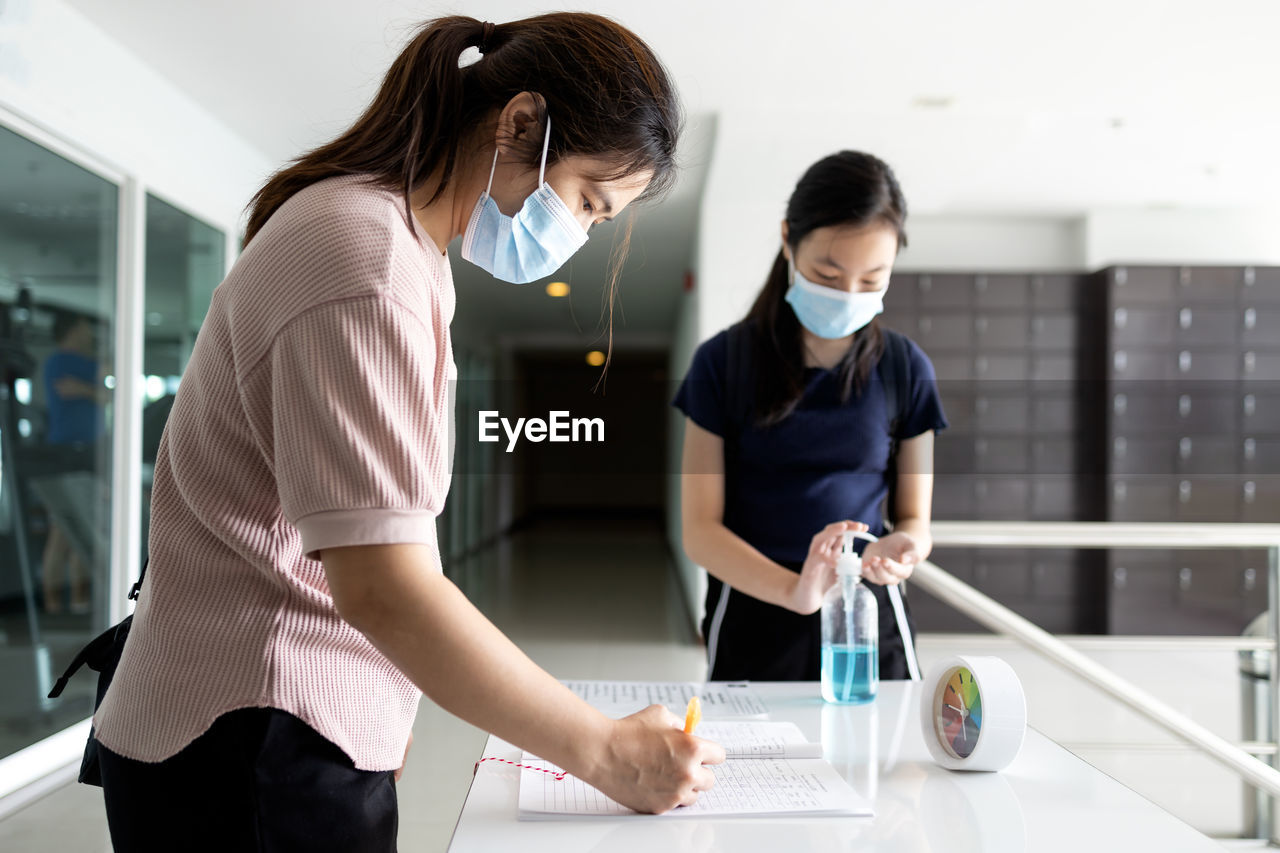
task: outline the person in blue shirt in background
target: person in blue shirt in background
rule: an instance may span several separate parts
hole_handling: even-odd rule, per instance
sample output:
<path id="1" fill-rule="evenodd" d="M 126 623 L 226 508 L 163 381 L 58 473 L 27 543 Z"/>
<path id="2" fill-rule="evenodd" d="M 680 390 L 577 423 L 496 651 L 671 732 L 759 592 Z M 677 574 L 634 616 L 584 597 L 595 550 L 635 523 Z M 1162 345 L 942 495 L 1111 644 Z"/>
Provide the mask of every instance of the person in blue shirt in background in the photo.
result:
<path id="1" fill-rule="evenodd" d="M 896 388 L 898 418 L 890 411 L 878 367 L 893 333 L 877 322 L 898 250 L 906 244 L 906 202 L 891 169 L 877 157 L 847 150 L 817 161 L 804 173 L 791 196 L 781 228 L 782 245 L 765 284 L 745 319 L 700 345 L 673 404 L 686 414 L 682 485 L 683 544 L 690 558 L 710 574 L 703 628 L 712 680 L 819 680 L 821 635 L 818 611 L 825 592 L 836 582 L 835 563 L 844 530 L 867 530 L 883 537 L 863 552 L 864 577 L 879 603 L 881 679 L 903 679 L 908 673 L 905 648 L 885 588 L 902 582 L 929 553 L 934 433 L 946 427 L 932 365 L 918 345 L 901 338 L 895 350 L 904 354 L 907 386 Z M 887 535 L 881 509 L 894 479 L 893 531 Z"/>
<path id="2" fill-rule="evenodd" d="M 88 453 L 105 433 L 104 407 L 110 399 L 110 392 L 103 384 L 103 374 L 95 355 L 94 327 L 90 317 L 68 312 L 59 312 L 54 318 L 53 335 L 57 350 L 45 360 L 42 373 L 47 404 L 46 443 L 75 453 Z M 58 614 L 62 609 L 61 583 L 64 565 L 68 567 L 71 592 L 71 612 L 86 613 L 89 608 L 88 576 L 83 558 L 59 523 L 51 515 L 48 536 L 42 559 L 42 575 L 45 611 Z"/>

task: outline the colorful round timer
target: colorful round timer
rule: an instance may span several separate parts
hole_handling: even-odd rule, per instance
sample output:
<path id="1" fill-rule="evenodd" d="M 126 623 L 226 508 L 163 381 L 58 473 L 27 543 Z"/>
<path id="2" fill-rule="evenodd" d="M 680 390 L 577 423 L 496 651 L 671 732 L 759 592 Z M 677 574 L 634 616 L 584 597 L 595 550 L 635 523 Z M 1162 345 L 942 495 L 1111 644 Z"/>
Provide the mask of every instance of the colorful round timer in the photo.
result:
<path id="1" fill-rule="evenodd" d="M 924 739 L 935 760 L 948 769 L 989 771 L 1002 769 L 1014 760 L 1021 746 L 1026 727 L 1026 701 L 1020 682 L 1012 668 L 1000 658 L 987 656 L 955 656 L 934 667 L 924 682 L 926 687 L 921 706 L 921 717 Z"/>

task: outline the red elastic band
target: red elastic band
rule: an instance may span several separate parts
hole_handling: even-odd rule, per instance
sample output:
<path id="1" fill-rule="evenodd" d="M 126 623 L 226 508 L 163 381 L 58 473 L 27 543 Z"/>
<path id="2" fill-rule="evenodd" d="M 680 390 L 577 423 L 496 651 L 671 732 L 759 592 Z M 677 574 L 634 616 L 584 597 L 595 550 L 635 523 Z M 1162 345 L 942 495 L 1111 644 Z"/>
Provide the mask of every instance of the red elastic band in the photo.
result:
<path id="1" fill-rule="evenodd" d="M 557 781 L 562 781 L 568 772 L 562 770 L 558 772 L 539 767 L 521 764 L 517 762 L 498 757 L 486 757 L 477 761 L 473 769 L 473 775 L 478 772 L 479 764 L 488 761 L 496 761 L 508 764 L 518 768 L 540 772 L 544 773 L 551 776 Z"/>

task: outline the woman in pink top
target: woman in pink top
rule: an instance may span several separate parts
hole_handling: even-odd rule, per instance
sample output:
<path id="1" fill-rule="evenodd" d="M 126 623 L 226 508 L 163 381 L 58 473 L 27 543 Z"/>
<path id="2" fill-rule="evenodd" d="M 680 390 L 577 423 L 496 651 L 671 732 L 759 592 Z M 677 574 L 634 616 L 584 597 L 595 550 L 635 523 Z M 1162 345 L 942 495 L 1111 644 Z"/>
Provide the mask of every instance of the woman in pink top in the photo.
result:
<path id="1" fill-rule="evenodd" d="M 680 114 L 673 87 L 657 58 L 633 33 L 600 16 L 562 13 L 495 25 L 460 16 L 426 24 L 392 66 L 375 100 L 350 130 L 274 175 L 252 201 L 244 252 L 214 295 L 155 460 L 149 569 L 119 667 L 94 719 L 109 821 L 115 850 L 394 850 L 396 829 L 395 789 L 421 690 L 452 713 L 556 763 L 637 810 L 659 812 L 693 801 L 715 781 L 704 765 L 724 759 L 720 747 L 682 733 L 678 720 L 659 706 L 616 722 L 595 711 L 535 665 L 486 620 L 442 573 L 434 528 L 449 485 L 452 282 L 445 246 L 462 235 L 462 256 L 507 281 L 527 282 L 554 271 L 585 242 L 587 228 L 670 184 Z M 461 68 L 459 56 L 473 46 L 482 58 Z"/>

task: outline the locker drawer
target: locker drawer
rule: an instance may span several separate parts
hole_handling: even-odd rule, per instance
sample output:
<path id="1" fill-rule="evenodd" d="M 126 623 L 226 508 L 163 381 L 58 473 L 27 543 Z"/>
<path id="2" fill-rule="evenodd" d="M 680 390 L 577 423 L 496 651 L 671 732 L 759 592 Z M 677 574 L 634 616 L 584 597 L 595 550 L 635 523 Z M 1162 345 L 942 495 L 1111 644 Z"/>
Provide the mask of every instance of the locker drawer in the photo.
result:
<path id="1" fill-rule="evenodd" d="M 1150 304 L 1167 305 L 1173 300 L 1177 273 L 1173 267 L 1116 267 L 1111 272 L 1111 290 L 1113 302 L 1118 305 Z"/>
<path id="2" fill-rule="evenodd" d="M 1069 521 L 1076 520 L 1078 513 L 1079 496 L 1076 478 L 1069 476 L 1048 476 L 1038 475 L 1032 484 L 1031 516 L 1033 520 L 1044 521 Z"/>
<path id="3" fill-rule="evenodd" d="M 974 396 L 970 388 L 962 383 L 953 382 L 939 388 L 939 397 L 945 414 L 950 425 L 949 431 L 942 434 L 967 431 L 975 423 Z"/>
<path id="4" fill-rule="evenodd" d="M 1053 599 L 1072 599 L 1077 595 L 1079 564 L 1075 551 L 1060 549 L 1045 550 L 1037 549 L 1033 554 L 1031 563 L 1030 582 L 1032 596 L 1038 600 Z"/>
<path id="5" fill-rule="evenodd" d="M 1179 521 L 1196 522 L 1231 522 L 1239 520 L 1239 501 L 1240 487 L 1237 479 L 1232 477 L 1189 477 L 1178 480 L 1175 513 L 1175 519 Z"/>
<path id="6" fill-rule="evenodd" d="M 1141 380 L 1154 381 L 1169 381 L 1177 375 L 1177 363 L 1175 357 L 1166 350 L 1139 350 L 1117 349 L 1111 355 L 1110 374 L 1113 379 L 1121 381 Z"/>
<path id="7" fill-rule="evenodd" d="M 917 341 L 926 351 L 931 353 L 935 350 L 957 349 L 968 350 L 973 344 L 973 326 L 969 317 L 963 314 L 939 314 L 934 312 L 938 306 L 930 304 L 930 313 L 921 313 L 917 318 Z"/>
<path id="8" fill-rule="evenodd" d="M 975 469 L 975 444 L 972 436 L 946 431 L 939 436 L 935 445 L 934 462 L 935 473 L 941 475 L 952 475 L 971 474 Z"/>
<path id="9" fill-rule="evenodd" d="M 1181 349 L 1175 354 L 1176 376 L 1180 379 L 1195 381 L 1232 381 L 1236 379 L 1237 356 L 1235 351 L 1225 350 L 1203 350 Z"/>
<path id="10" fill-rule="evenodd" d="M 1254 435 L 1268 433 L 1280 433 L 1280 385 L 1259 386 L 1256 390 L 1248 390 L 1240 396 L 1241 429 L 1245 435 Z"/>
<path id="11" fill-rule="evenodd" d="M 962 580 L 970 582 L 972 578 L 972 549 L 940 547 L 933 550 L 928 559 L 940 568 Z"/>
<path id="12" fill-rule="evenodd" d="M 1036 395 L 1031 398 L 1031 428 L 1038 433 L 1063 433 L 1070 434 L 1076 432 L 1078 408 L 1073 395 L 1058 393 L 1043 395 L 1037 386 Z"/>
<path id="13" fill-rule="evenodd" d="M 1066 314 L 1039 314 L 1031 318 L 1031 347 L 1037 350 L 1059 350 L 1074 349 L 1077 344 L 1078 323 L 1075 316 Z"/>
<path id="14" fill-rule="evenodd" d="M 978 507 L 979 517 L 985 520 L 1026 520 L 1028 512 L 1030 490 L 1028 481 L 1024 479 L 999 477 L 978 479 L 974 484 L 974 493 Z"/>
<path id="15" fill-rule="evenodd" d="M 1038 274 L 1032 276 L 1030 281 L 1031 303 L 1038 308 L 1049 308 L 1072 309 L 1081 303 L 1081 298 L 1088 287 L 1086 277 L 1063 274 Z"/>
<path id="16" fill-rule="evenodd" d="M 1006 433 L 1026 433 L 1029 428 L 1029 400 L 1025 394 L 995 396 L 990 394 L 980 393 L 973 402 L 974 422 L 977 428 L 985 432 Z"/>
<path id="17" fill-rule="evenodd" d="M 1116 521 L 1170 521 L 1174 519 L 1175 497 L 1177 482 L 1173 477 L 1114 477 L 1110 479 L 1110 498 L 1109 517 Z"/>
<path id="18" fill-rule="evenodd" d="M 973 567 L 973 587 L 1000 601 L 1016 600 L 1026 598 L 1029 593 L 1029 575 L 1030 553 L 1023 549 L 977 549 L 974 554 Z"/>
<path id="19" fill-rule="evenodd" d="M 1244 479 L 1240 487 L 1241 521 L 1251 523 L 1268 523 L 1272 524 L 1280 522 L 1280 476 L 1257 476 Z"/>
<path id="20" fill-rule="evenodd" d="M 973 360 L 967 353 L 957 352 L 934 352 L 930 351 L 929 354 L 935 370 L 936 377 L 941 388 L 945 383 L 969 383 L 973 378 Z"/>
<path id="21" fill-rule="evenodd" d="M 965 308 L 972 305 L 974 293 L 973 276 L 949 274 L 919 274 L 916 285 L 918 305 L 931 309 L 944 308 Z"/>
<path id="22" fill-rule="evenodd" d="M 1241 443 L 1234 438 L 1218 435 L 1199 435 L 1197 436 L 1182 436 L 1177 439 L 1177 449 L 1175 470 L 1181 475 L 1204 476 L 1222 476 L 1237 474 Z"/>
<path id="23" fill-rule="evenodd" d="M 1235 303 L 1237 290 L 1244 280 L 1244 269 L 1240 267 L 1220 267 L 1197 266 L 1193 267 L 1182 267 L 1179 271 L 1176 293 L 1178 299 L 1231 306 Z"/>
<path id="24" fill-rule="evenodd" d="M 1001 354 L 991 353 L 979 355 L 974 358 L 973 376 L 980 381 L 1023 382 L 1030 378 L 1030 371 L 1028 357 L 1025 353 L 1011 354 Z"/>
<path id="25" fill-rule="evenodd" d="M 1030 296 L 1029 289 L 1029 277 L 1024 275 L 994 274 L 994 275 L 977 275 L 974 280 L 975 302 L 979 308 L 1021 308 L 1028 304 Z"/>
<path id="26" fill-rule="evenodd" d="M 1263 304 L 1280 305 L 1280 267 L 1247 267 L 1244 272 L 1242 285 L 1239 291 L 1240 295 L 1240 304 L 1245 305 Z"/>
<path id="27" fill-rule="evenodd" d="M 1280 379 L 1280 350 L 1249 350 L 1244 353 L 1241 362 L 1241 376 L 1246 380 L 1270 383 L 1273 390 Z"/>
<path id="28" fill-rule="evenodd" d="M 1234 391 L 1205 390 L 1221 383 L 1205 383 L 1188 392 L 1178 394 L 1174 402 L 1176 410 L 1176 429 L 1185 434 L 1206 433 L 1233 434 L 1238 420 L 1237 413 L 1237 396 Z"/>
<path id="29" fill-rule="evenodd" d="M 1240 342 L 1247 347 L 1280 347 L 1280 306 L 1251 306 L 1244 307 L 1240 314 Z"/>
<path id="30" fill-rule="evenodd" d="M 1240 443 L 1240 472 L 1249 476 L 1280 476 L 1280 436 L 1246 436 Z"/>
<path id="31" fill-rule="evenodd" d="M 1112 309 L 1111 322 L 1111 337 L 1113 345 L 1117 347 L 1142 347 L 1147 348 L 1173 345 L 1175 317 L 1168 307 L 1137 307 L 1119 306 Z"/>
<path id="32" fill-rule="evenodd" d="M 893 273 L 884 297 L 886 314 L 896 313 L 907 314 L 914 313 L 917 308 L 917 293 L 918 287 L 916 275 L 908 273 Z"/>
<path id="33" fill-rule="evenodd" d="M 1072 474 L 1078 470 L 1077 452 L 1080 444 L 1075 438 L 1038 438 L 1032 440 L 1031 457 L 1031 470 L 1037 474 Z"/>
<path id="34" fill-rule="evenodd" d="M 977 438 L 973 443 L 974 451 L 974 470 L 979 473 L 994 474 L 1025 474 L 1029 472 L 1030 466 L 1028 442 L 1023 438 L 991 438 Z"/>
<path id="35" fill-rule="evenodd" d="M 1030 341 L 1029 333 L 1030 323 L 1027 314 L 979 314 L 974 319 L 975 348 L 980 351 L 1012 349 L 1019 350 L 1025 349 Z"/>
<path id="36" fill-rule="evenodd" d="M 1177 443 L 1173 437 L 1162 437 L 1139 434 L 1132 435 L 1114 435 L 1111 441 L 1111 469 L 1115 474 L 1132 475 L 1156 475 L 1167 474 L 1173 470 Z"/>
<path id="37" fill-rule="evenodd" d="M 935 518 L 946 520 L 972 520 L 977 518 L 977 509 L 975 499 L 974 480 L 972 474 L 937 474 L 934 479 L 933 502 L 933 514 Z"/>
<path id="38" fill-rule="evenodd" d="M 1113 393 L 1111 399 L 1111 419 L 1114 431 L 1118 434 L 1161 432 L 1173 429 L 1171 419 L 1175 405 L 1170 392 L 1159 387 L 1151 387 L 1157 383 L 1135 383 L 1131 388 Z"/>
<path id="39" fill-rule="evenodd" d="M 1175 581 L 1178 598 L 1181 604 L 1196 609 L 1223 612 L 1232 612 L 1240 608 L 1243 597 L 1243 586 L 1238 554 L 1228 549 L 1191 549 L 1174 552 Z"/>
<path id="40" fill-rule="evenodd" d="M 1036 353 L 1032 355 L 1031 372 L 1031 378 L 1035 383 L 1056 382 L 1074 382 L 1077 378 L 1077 358 L 1073 355 L 1053 355 L 1042 353 Z"/>
<path id="41" fill-rule="evenodd" d="M 1184 305 L 1177 309 L 1174 338 L 1179 346 L 1227 348 L 1236 346 L 1240 338 L 1240 315 L 1232 308 L 1209 307 L 1194 305 Z"/>

